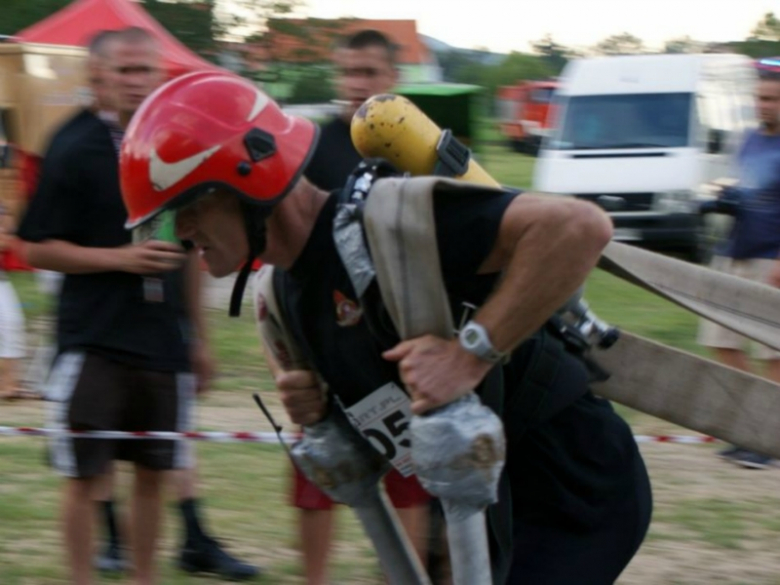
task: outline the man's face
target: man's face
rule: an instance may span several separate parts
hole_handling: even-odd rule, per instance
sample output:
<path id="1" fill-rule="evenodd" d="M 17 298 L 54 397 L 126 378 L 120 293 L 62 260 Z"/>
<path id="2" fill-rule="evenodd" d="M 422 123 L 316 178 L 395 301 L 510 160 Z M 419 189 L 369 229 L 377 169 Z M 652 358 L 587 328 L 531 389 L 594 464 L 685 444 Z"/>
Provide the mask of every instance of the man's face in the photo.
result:
<path id="1" fill-rule="evenodd" d="M 759 120 L 764 128 L 771 132 L 776 132 L 780 131 L 780 80 L 761 80 L 758 85 L 757 92 L 757 108 Z"/>
<path id="2" fill-rule="evenodd" d="M 394 66 L 390 63 L 389 56 L 384 48 L 376 46 L 370 46 L 360 49 L 352 49 L 342 48 L 337 50 L 335 56 L 335 62 L 337 70 L 337 91 L 339 99 L 347 102 L 343 114 L 344 120 L 350 120 L 361 104 L 371 96 L 391 91 L 397 80 L 397 72 Z"/>
<path id="3" fill-rule="evenodd" d="M 176 216 L 176 236 L 182 240 L 187 240 L 193 243 L 202 259 L 206 262 L 210 274 L 218 278 L 226 276 L 238 269 L 246 259 L 249 253 L 245 225 L 238 198 L 229 193 L 211 193 L 198 199 L 193 203 L 179 210 Z"/>
<path id="4" fill-rule="evenodd" d="M 136 111 L 145 98 L 161 85 L 163 78 L 158 49 L 153 42 L 129 42 L 118 40 L 110 62 L 110 74 L 106 76 L 116 109 L 120 114 L 131 115 Z"/>

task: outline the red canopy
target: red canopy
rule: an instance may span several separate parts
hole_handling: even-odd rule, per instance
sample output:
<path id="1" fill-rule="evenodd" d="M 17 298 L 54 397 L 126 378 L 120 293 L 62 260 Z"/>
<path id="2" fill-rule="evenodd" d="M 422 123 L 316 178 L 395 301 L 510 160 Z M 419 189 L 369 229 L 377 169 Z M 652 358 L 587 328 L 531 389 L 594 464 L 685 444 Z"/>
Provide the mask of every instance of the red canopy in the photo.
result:
<path id="1" fill-rule="evenodd" d="M 161 44 L 166 68 L 172 76 L 192 71 L 217 68 L 216 66 L 201 58 L 176 39 L 138 4 L 132 0 L 75 0 L 69 5 L 45 19 L 19 32 L 14 36 L 23 42 L 55 44 L 71 46 L 87 46 L 94 35 L 101 30 L 117 30 L 131 26 L 143 28 L 152 33 Z"/>

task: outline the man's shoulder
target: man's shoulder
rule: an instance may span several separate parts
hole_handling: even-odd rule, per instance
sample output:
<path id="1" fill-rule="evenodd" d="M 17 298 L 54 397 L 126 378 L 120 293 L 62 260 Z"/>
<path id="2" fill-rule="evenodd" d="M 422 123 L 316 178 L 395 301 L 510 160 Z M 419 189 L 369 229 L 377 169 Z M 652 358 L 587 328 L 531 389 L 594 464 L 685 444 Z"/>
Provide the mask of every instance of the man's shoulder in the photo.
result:
<path id="1" fill-rule="evenodd" d="M 340 116 L 330 116 L 325 122 L 321 124 L 321 130 L 333 131 L 338 130 L 343 131 L 346 127 L 348 130 L 349 126 Z"/>
<path id="2" fill-rule="evenodd" d="M 82 144 L 86 138 L 93 136 L 95 132 L 101 129 L 102 121 L 90 111 L 85 109 L 75 114 L 61 125 L 52 136 L 46 156 L 56 155 L 60 156 L 70 154 Z"/>
<path id="3" fill-rule="evenodd" d="M 351 143 L 350 129 L 350 125 L 340 117 L 336 116 L 331 118 L 322 124 L 320 126 L 320 144 L 339 138 L 348 137 Z"/>

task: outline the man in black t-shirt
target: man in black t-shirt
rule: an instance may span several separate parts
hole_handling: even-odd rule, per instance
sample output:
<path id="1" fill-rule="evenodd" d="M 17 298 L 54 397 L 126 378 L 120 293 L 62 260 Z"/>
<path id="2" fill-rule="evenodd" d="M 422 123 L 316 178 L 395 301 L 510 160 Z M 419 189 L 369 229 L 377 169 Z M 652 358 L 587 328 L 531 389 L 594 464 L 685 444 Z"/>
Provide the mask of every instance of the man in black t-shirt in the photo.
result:
<path id="1" fill-rule="evenodd" d="M 57 357 L 49 376 L 47 398 L 52 401 L 51 424 L 57 428 L 80 430 L 188 430 L 197 381 L 193 373 L 206 374 L 209 361 L 197 291 L 200 274 L 194 252 L 190 261 L 180 245 L 152 240 L 135 243 L 124 225 L 127 215 L 120 198 L 117 151 L 124 132 L 111 108 L 127 122 L 142 100 L 163 81 L 157 44 L 147 31 L 133 28 L 101 35 L 91 46 L 90 79 L 96 99 L 94 108 L 80 112 L 60 128 L 52 140 L 43 164 L 39 185 L 19 231 L 31 265 L 65 273 L 57 313 Z M 64 505 L 65 537 L 73 583 L 91 583 L 93 502 L 113 459 L 127 459 L 135 464 L 136 478 L 131 529 L 137 583 L 151 583 L 155 580 L 153 563 L 162 502 L 160 492 L 165 470 L 192 467 L 187 443 L 166 441 L 110 441 L 60 438 L 53 441 L 51 452 L 52 465 L 68 478 Z M 224 553 L 214 542 L 215 555 Z"/>
<path id="2" fill-rule="evenodd" d="M 284 116 L 277 106 L 248 82 L 214 73 L 171 82 L 143 107 L 132 123 L 120 157 L 123 194 L 131 227 L 141 225 L 165 209 L 177 209 L 177 235 L 199 248 L 212 276 L 227 276 L 242 259 L 248 267 L 256 256 L 282 271 L 276 287 L 284 318 L 310 370 L 289 370 L 275 377 L 283 402 L 293 422 L 306 425 L 319 421 L 325 413 L 324 385 L 348 409 L 390 386 L 406 389 L 413 413 L 421 414 L 480 389 L 486 374 L 502 366 L 504 402 L 500 406 L 507 436 L 507 473 L 512 494 L 511 520 L 514 539 L 506 580 L 495 573 L 496 582 L 542 585 L 613 584 L 638 548 L 648 528 L 651 506 L 648 476 L 630 430 L 605 401 L 595 398 L 588 389 L 588 372 L 580 359 L 550 337 L 544 324 L 582 284 L 612 236 L 609 218 L 595 206 L 583 201 L 483 190 L 447 193 L 434 199 L 436 234 L 443 277 L 449 296 L 479 307 L 463 327 L 480 335 L 480 346 L 429 335 L 395 343 L 392 330 L 383 335 L 367 325 L 367 316 L 334 243 L 333 228 L 337 199 L 300 177 L 316 144 L 316 130 L 307 120 Z M 190 163 L 174 182 L 165 181 L 157 159 Z M 531 382 L 546 387 L 543 402 Z"/>
<path id="3" fill-rule="evenodd" d="M 334 56 L 336 71 L 336 90 L 341 103 L 341 112 L 321 127 L 319 140 L 311 161 L 305 171 L 306 178 L 319 188 L 329 191 L 343 187 L 362 158 L 353 145 L 350 134 L 350 121 L 356 110 L 371 96 L 390 92 L 396 83 L 398 75 L 394 61 L 395 47 L 382 33 L 374 30 L 362 30 L 352 34 L 337 46 Z M 300 524 L 299 531 L 305 571 L 306 585 L 324 585 L 330 582 L 327 572 L 327 558 L 330 550 L 334 516 L 332 500 L 303 475 L 297 467 L 293 466 L 294 482 L 293 504 L 300 510 Z M 426 554 L 427 504 L 431 499 L 414 476 L 405 477 L 395 469 L 387 475 L 385 482 L 386 491 L 405 529 L 424 563 Z"/>

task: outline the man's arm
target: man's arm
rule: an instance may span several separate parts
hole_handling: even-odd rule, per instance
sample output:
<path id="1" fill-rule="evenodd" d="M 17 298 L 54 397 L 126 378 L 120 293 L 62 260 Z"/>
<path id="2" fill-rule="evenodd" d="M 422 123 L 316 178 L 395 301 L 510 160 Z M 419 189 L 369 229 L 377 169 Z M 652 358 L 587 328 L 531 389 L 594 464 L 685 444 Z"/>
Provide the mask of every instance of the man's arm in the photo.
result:
<path id="1" fill-rule="evenodd" d="M 185 299 L 188 315 L 192 329 L 193 337 L 190 352 L 193 371 L 197 378 L 197 390 L 199 394 L 205 391 L 214 373 L 214 364 L 203 306 L 203 278 L 198 256 L 195 251 L 190 251 L 187 255 L 187 259 L 185 263 Z"/>
<path id="2" fill-rule="evenodd" d="M 102 272 L 117 271 L 139 274 L 156 274 L 178 268 L 185 258 L 181 248 L 173 244 L 156 241 L 148 241 L 140 244 L 111 248 L 83 247 L 64 240 L 50 239 L 39 242 L 25 241 L 23 248 L 26 260 L 32 267 L 71 274 L 82 274 Z"/>
<path id="3" fill-rule="evenodd" d="M 532 334 L 581 286 L 611 238 L 612 230 L 610 219 L 596 205 L 571 199 L 546 198 L 525 194 L 514 199 L 502 218 L 496 243 L 480 268 L 480 273 L 493 273 L 503 271 L 502 279 L 494 292 L 474 316 L 474 320 L 486 328 L 493 346 L 501 352 L 509 352 Z M 452 401 L 473 390 L 493 366 L 464 350 L 456 339 L 448 340 L 428 336 L 403 342 L 384 354 L 386 359 L 398 362 L 402 379 L 412 394 L 414 412 L 419 413 Z"/>
<path id="4" fill-rule="evenodd" d="M 503 217 L 497 241 L 493 249 L 480 268 L 481 273 L 504 271 L 503 277 L 496 290 L 477 313 L 474 319 L 486 328 L 495 347 L 500 351 L 510 351 L 532 334 L 582 285 L 612 237 L 612 224 L 607 215 L 593 204 L 569 199 L 557 199 L 524 195 L 514 199 Z"/>

